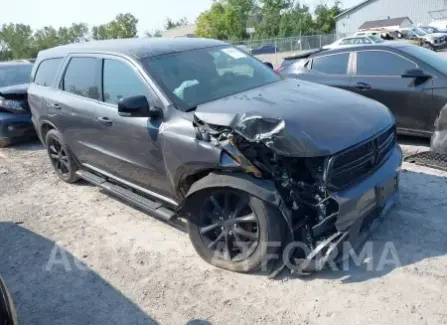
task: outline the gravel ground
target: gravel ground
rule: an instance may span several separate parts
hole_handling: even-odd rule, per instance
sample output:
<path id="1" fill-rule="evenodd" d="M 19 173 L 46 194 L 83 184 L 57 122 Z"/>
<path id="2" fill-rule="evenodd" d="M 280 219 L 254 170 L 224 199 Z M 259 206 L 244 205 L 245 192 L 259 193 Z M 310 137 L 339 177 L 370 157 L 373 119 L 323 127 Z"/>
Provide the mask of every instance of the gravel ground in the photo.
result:
<path id="1" fill-rule="evenodd" d="M 351 268 L 347 271 L 327 271 L 302 279 L 285 274 L 280 279 L 270 280 L 264 275 L 244 275 L 229 272 L 209 266 L 196 255 L 185 233 L 156 220 L 85 183 L 69 185 L 57 179 L 41 146 L 37 144 L 0 150 L 0 272 L 7 282 L 16 303 L 21 324 L 91 324 L 102 325 L 125 324 L 350 324 L 447 324 L 447 207 L 446 203 L 447 174 L 434 170 L 404 163 L 401 179 L 401 200 L 372 238 L 374 251 L 367 264 Z M 368 271 L 368 266 L 379 264 L 382 251 L 390 240 L 402 265 L 387 265 L 381 270 Z M 424 145 L 416 146 L 406 143 L 404 147 L 407 153 L 425 149 Z"/>

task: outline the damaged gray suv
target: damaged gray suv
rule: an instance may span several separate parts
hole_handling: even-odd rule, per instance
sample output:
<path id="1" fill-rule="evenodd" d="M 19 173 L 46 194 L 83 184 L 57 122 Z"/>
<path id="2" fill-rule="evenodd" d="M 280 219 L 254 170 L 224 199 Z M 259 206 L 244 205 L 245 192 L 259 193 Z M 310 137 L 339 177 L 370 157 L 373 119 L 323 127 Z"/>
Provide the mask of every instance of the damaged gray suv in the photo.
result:
<path id="1" fill-rule="evenodd" d="M 219 41 L 196 39 L 123 39 L 67 45 L 40 52 L 33 70 L 28 96 L 35 127 L 57 174 L 63 180 L 71 184 L 81 178 L 167 222 L 185 221 L 192 243 L 200 256 L 212 265 L 239 272 L 251 272 L 267 264 L 270 271 L 281 270 L 288 262 L 297 272 L 310 272 L 339 256 L 342 242 L 358 243 L 386 213 L 396 199 L 398 188 L 398 176 L 402 155 L 396 143 L 395 123 L 388 109 L 379 103 L 345 91 L 303 81 L 285 80 L 264 64 L 246 53 Z"/>

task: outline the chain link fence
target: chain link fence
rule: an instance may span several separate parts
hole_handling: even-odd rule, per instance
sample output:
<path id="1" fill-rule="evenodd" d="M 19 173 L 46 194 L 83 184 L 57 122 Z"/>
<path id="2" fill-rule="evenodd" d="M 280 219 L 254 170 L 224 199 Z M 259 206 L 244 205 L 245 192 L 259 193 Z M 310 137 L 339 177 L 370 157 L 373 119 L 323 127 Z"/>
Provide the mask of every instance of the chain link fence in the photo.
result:
<path id="1" fill-rule="evenodd" d="M 271 62 L 275 65 L 279 65 L 284 57 L 311 50 L 318 49 L 326 45 L 328 45 L 341 38 L 346 36 L 342 34 L 324 34 L 320 35 L 301 36 L 284 38 L 262 39 L 254 39 L 236 42 L 233 42 L 233 45 L 245 45 L 251 53 L 263 60 Z"/>

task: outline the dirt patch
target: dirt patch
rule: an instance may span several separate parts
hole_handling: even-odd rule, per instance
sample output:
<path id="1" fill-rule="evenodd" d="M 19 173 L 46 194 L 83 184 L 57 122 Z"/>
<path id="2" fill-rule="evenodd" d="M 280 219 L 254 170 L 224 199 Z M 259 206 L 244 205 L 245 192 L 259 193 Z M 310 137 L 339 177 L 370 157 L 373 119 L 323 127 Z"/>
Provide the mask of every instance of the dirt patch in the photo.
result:
<path id="1" fill-rule="evenodd" d="M 284 275 L 278 280 L 270 280 L 261 275 L 245 275 L 228 272 L 209 266 L 196 255 L 185 233 L 156 220 L 85 183 L 69 185 L 59 181 L 53 172 L 44 150 L 37 145 L 0 150 L 0 272 L 7 282 L 16 303 L 21 324 L 175 324 L 209 324 L 198 320 L 206 320 L 213 324 L 447 324 L 447 235 L 446 174 L 404 163 L 401 179 L 401 200 L 372 238 L 374 251 L 371 263 L 376 266 L 389 242 L 395 247 L 401 266 L 390 265 L 370 271 L 367 264 L 344 271 L 326 271 L 305 279 Z"/>

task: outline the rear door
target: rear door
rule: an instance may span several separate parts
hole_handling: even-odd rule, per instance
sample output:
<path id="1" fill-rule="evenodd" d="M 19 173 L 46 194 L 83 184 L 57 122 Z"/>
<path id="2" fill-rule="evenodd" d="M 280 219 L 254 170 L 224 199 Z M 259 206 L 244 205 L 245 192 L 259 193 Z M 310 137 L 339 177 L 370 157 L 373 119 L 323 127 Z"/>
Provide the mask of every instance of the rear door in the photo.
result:
<path id="1" fill-rule="evenodd" d="M 28 101 L 32 115 L 32 120 L 36 130 L 40 130 L 40 125 L 42 121 L 51 118 L 53 121 L 59 117 L 60 111 L 52 108 L 51 99 L 57 91 L 55 90 L 54 86 L 58 73 L 63 61 L 63 58 L 50 58 L 52 59 L 47 59 L 40 62 L 33 72 L 32 79 L 28 89 Z M 40 139 L 44 142 L 46 139 Z"/>
<path id="2" fill-rule="evenodd" d="M 82 163 L 98 159 L 101 151 L 97 131 L 98 122 L 96 118 L 96 112 L 101 107 L 100 78 L 101 60 L 93 55 L 74 55 L 67 58 L 65 68 L 61 78 L 59 81 L 58 90 L 52 97 L 49 104 L 52 110 L 62 117 L 58 120 L 57 126 L 62 133 L 66 142 L 75 155 Z"/>
<path id="3" fill-rule="evenodd" d="M 388 107 L 395 116 L 397 127 L 404 131 L 429 131 L 434 127 L 429 125 L 428 120 L 428 115 L 432 102 L 432 80 L 428 80 L 423 82 L 418 82 L 414 79 L 402 78 L 402 74 L 406 71 L 412 69 L 420 68 L 415 62 L 397 53 L 383 50 L 365 50 L 356 52 L 354 72 L 349 90 L 378 101 L 382 103 Z"/>
<path id="4" fill-rule="evenodd" d="M 344 53 L 331 54 L 315 57 L 310 60 L 305 66 L 302 71 L 303 73 L 298 73 L 297 78 L 302 79 L 335 87 L 345 89 L 349 88 L 351 81 L 351 76 L 349 75 L 350 57 L 350 52 L 342 52 Z"/>

